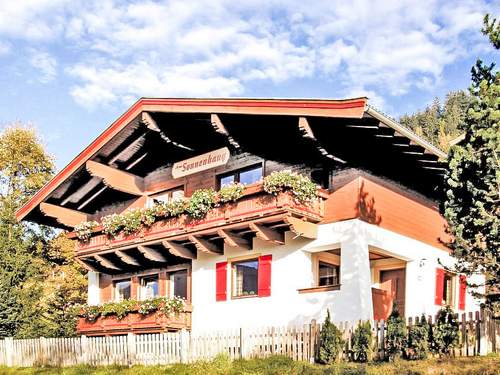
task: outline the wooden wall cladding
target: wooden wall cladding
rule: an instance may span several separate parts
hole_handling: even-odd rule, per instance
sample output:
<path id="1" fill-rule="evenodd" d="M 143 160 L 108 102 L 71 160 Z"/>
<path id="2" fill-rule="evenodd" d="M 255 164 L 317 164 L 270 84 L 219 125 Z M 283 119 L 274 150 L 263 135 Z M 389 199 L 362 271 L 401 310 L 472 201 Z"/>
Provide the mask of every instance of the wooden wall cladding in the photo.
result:
<path id="1" fill-rule="evenodd" d="M 450 237 L 445 231 L 446 225 L 445 219 L 441 216 L 435 203 L 418 194 L 402 188 L 396 184 L 370 175 L 351 171 L 334 178 L 334 189 L 325 203 L 325 215 L 323 223 L 334 222 L 357 218 L 381 227 L 445 250 L 447 249 L 443 242 L 449 241 Z"/>

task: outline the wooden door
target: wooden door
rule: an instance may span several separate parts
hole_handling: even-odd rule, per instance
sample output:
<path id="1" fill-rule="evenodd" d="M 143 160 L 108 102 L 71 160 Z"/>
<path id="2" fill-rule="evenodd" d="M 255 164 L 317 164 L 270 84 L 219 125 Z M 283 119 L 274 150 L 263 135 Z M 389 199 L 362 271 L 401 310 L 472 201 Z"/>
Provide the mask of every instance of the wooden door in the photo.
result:
<path id="1" fill-rule="evenodd" d="M 405 312 L 405 270 L 403 267 L 402 269 L 386 270 L 380 271 L 380 282 L 382 283 L 390 280 L 392 287 L 392 294 L 395 302 L 401 315 L 404 316 Z"/>

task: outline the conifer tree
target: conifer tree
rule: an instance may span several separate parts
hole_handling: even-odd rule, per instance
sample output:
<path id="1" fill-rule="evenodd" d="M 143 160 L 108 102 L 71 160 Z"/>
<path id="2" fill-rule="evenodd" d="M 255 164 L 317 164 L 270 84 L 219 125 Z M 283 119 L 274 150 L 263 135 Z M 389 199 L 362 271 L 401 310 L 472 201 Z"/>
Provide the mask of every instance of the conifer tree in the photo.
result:
<path id="1" fill-rule="evenodd" d="M 499 269 L 500 259 L 499 245 L 500 202 L 500 130 L 499 126 L 500 116 L 500 73 L 494 70 L 494 64 L 486 65 L 479 59 L 472 69 L 472 84 L 470 88 L 471 102 L 462 125 L 465 134 L 464 139 L 450 150 L 444 186 L 444 197 L 441 210 L 448 222 L 450 233 L 453 239 L 450 247 L 454 257 L 458 259 L 455 271 L 467 275 L 486 274 L 485 293 L 477 293 L 485 298 L 486 306 L 492 310 L 495 316 L 500 317 L 500 273 Z M 500 46 L 499 35 L 500 25 L 495 19 L 491 20 L 486 15 L 483 31 L 490 39 L 497 50 Z M 469 284 L 473 287 L 478 285 Z"/>
<path id="2" fill-rule="evenodd" d="M 330 313 L 327 309 L 327 315 L 321 329 L 320 334 L 320 344 L 317 361 L 324 364 L 330 364 L 334 362 L 339 359 L 342 353 L 342 349 L 344 344 L 344 340 L 342 339 L 342 335 L 340 331 L 335 324 L 331 322 Z"/>

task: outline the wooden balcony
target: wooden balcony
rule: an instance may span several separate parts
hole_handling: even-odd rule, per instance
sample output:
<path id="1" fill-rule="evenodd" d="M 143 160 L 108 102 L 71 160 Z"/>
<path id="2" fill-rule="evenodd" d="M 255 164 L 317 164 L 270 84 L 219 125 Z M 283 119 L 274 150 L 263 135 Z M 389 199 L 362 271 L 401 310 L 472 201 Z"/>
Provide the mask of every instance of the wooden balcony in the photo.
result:
<path id="1" fill-rule="evenodd" d="M 179 313 L 168 316 L 154 312 L 144 316 L 136 312 L 130 313 L 122 319 L 118 319 L 113 315 L 103 317 L 99 317 L 94 321 L 89 321 L 82 317 L 79 320 L 77 328 L 79 334 L 90 336 L 99 336 L 118 335 L 130 333 L 156 333 L 176 331 L 183 329 L 191 329 L 191 321 L 192 305 L 186 305 L 184 311 Z"/>
<path id="2" fill-rule="evenodd" d="M 169 218 L 155 223 L 150 227 L 132 235 L 119 235 L 113 239 L 99 231 L 87 242 L 78 241 L 76 245 L 76 257 L 90 268 L 97 265 L 117 270 L 125 268 L 128 259 L 128 265 L 137 265 L 141 263 L 141 252 L 147 259 L 159 262 L 167 262 L 165 253 L 182 258 L 195 259 L 197 251 L 221 253 L 224 245 L 248 247 L 252 247 L 252 238 L 256 236 L 263 240 L 268 240 L 278 244 L 284 244 L 284 232 L 291 229 L 296 235 L 313 239 L 316 235 L 316 223 L 323 218 L 323 196 L 318 197 L 315 201 L 309 204 L 300 204 L 290 194 L 282 193 L 276 196 L 264 192 L 261 184 L 247 187 L 243 197 L 233 203 L 227 203 L 210 211 L 203 220 L 194 220 L 184 215 L 178 218 Z M 130 255 L 135 256 L 134 260 L 130 260 Z M 102 256 L 111 258 L 104 261 Z M 118 259 L 112 255 L 118 253 Z"/>

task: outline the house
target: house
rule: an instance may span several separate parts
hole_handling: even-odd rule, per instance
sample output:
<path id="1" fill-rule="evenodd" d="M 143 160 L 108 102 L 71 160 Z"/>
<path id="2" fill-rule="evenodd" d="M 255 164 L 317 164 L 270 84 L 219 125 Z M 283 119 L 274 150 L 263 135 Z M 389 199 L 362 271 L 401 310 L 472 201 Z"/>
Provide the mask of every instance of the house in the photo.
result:
<path id="1" fill-rule="evenodd" d="M 323 318 L 329 308 L 334 321 L 351 321 L 387 318 L 394 301 L 406 317 L 433 314 L 444 305 L 451 305 L 458 313 L 478 310 L 478 304 L 465 285 L 465 277 L 445 270 L 454 262 L 444 244 L 448 239 L 444 221 L 437 210 L 438 188 L 443 175 L 443 152 L 367 104 L 367 98 L 339 100 L 217 99 L 142 99 L 138 101 L 98 137 L 17 212 L 17 218 L 64 229 L 76 240 L 76 258 L 88 271 L 88 304 L 94 305 L 131 299 L 147 301 L 157 296 L 184 298 L 185 302 L 178 314 L 163 314 L 130 312 L 125 318 L 107 314 L 96 319 L 80 318 L 79 333 L 90 335 L 172 331 L 186 328 L 197 332 L 251 326 L 296 325 Z M 308 200 L 301 200 L 292 190 L 271 194 L 262 181 L 282 170 L 282 176 L 306 176 L 302 181 Z M 210 189 L 218 190 L 226 186 L 236 186 L 233 197 L 213 207 Z M 201 192 L 189 215 L 175 204 Z M 309 179 L 320 187 L 307 190 Z M 126 225 L 119 214 L 129 212 Z M 164 207 L 158 214 L 155 207 Z"/>

